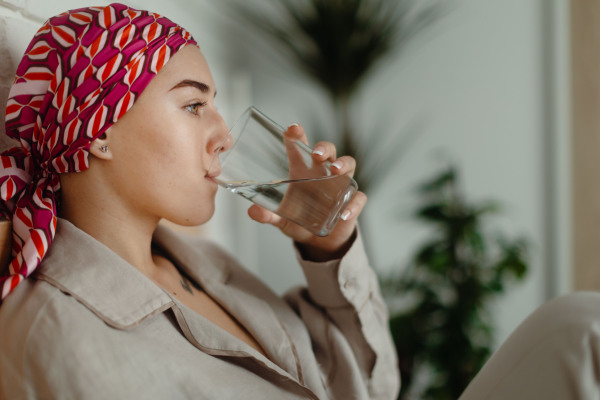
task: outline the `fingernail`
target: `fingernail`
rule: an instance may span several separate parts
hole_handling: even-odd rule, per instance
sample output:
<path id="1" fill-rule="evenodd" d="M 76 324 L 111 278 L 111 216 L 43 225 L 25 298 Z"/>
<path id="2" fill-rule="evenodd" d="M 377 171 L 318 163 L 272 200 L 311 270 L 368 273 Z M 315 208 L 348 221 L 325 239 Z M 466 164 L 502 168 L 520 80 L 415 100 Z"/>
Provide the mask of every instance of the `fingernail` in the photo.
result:
<path id="1" fill-rule="evenodd" d="M 341 219 L 345 221 L 346 221 L 350 218 L 351 214 L 351 211 L 349 210 L 345 210 L 341 216 Z"/>
<path id="2" fill-rule="evenodd" d="M 317 148 L 313 149 L 312 153 L 320 156 L 324 155 L 324 149 L 320 147 L 315 147 Z"/>
<path id="3" fill-rule="evenodd" d="M 292 127 L 297 127 L 300 125 L 297 123 L 293 123 L 289 126 Z"/>
<path id="4" fill-rule="evenodd" d="M 344 165 L 343 164 L 341 161 L 337 161 L 333 163 L 332 162 L 331 166 L 336 168 L 337 169 L 342 169 L 340 168 Z"/>

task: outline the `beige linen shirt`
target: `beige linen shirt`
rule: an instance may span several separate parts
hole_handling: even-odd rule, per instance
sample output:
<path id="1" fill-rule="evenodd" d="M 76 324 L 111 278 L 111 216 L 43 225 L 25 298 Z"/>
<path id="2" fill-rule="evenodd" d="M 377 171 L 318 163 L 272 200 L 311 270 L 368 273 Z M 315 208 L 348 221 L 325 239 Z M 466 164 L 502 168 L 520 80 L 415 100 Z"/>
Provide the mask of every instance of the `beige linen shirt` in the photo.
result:
<path id="1" fill-rule="evenodd" d="M 387 327 L 387 312 L 381 298 L 375 275 L 369 267 L 359 236 L 343 259 L 322 263 L 299 260 L 307 281 L 307 288 L 293 289 L 283 300 L 214 244 L 180 237 L 162 226 L 156 230 L 154 241 L 171 259 L 247 329 L 265 350 L 267 357 L 191 310 L 109 249 L 65 220 L 59 220 L 56 236 L 47 257 L 32 277 L 19 285 L 0 307 L 0 399 L 359 399 L 394 399 L 399 387 L 396 355 Z"/>

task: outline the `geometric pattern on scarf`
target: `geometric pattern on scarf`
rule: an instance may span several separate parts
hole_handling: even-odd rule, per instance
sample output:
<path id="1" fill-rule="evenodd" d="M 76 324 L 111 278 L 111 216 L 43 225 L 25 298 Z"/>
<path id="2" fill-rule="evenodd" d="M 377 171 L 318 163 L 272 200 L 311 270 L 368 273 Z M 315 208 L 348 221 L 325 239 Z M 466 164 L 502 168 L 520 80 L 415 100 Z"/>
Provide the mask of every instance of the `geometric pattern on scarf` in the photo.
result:
<path id="1" fill-rule="evenodd" d="M 54 237 L 57 221 L 57 204 L 60 187 L 58 173 L 77 172 L 87 169 L 90 144 L 130 109 L 139 95 L 175 52 L 188 44 L 198 45 L 187 31 L 163 16 L 115 3 L 104 7 L 83 8 L 66 12 L 49 19 L 36 33 L 18 67 L 6 108 L 6 134 L 20 142 L 20 146 L 3 152 L 0 156 L 3 169 L 0 173 L 0 212 L 4 217 L 12 220 L 12 257 L 8 268 L 0 277 L 0 303 L 21 282 L 35 271 L 47 252 Z"/>

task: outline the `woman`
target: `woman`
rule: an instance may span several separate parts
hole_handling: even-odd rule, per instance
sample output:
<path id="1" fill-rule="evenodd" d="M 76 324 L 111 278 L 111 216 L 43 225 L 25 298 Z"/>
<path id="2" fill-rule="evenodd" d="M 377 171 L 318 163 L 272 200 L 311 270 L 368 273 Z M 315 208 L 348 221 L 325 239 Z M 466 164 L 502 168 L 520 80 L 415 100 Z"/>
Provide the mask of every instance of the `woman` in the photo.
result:
<path id="1" fill-rule="evenodd" d="M 368 267 L 355 222 L 367 199 L 359 192 L 346 209 L 346 217 L 328 238 L 319 238 L 255 205 L 249 209 L 250 218 L 274 225 L 294 241 L 308 285 L 279 298 L 220 249 L 207 242 L 192 243 L 157 225 L 162 218 L 184 225 L 200 225 L 212 217 L 217 186 L 207 172 L 210 161 L 222 148 L 228 130 L 214 106 L 215 84 L 205 60 L 190 34 L 164 17 L 118 4 L 70 11 L 50 19 L 36 34 L 19 66 L 7 107 L 6 133 L 20 141 L 23 147 L 3 153 L 0 180 L 3 212 L 13 221 L 13 259 L 2 281 L 2 303 L 0 307 L 0 398 L 181 398 L 248 399 L 395 398 L 399 384 L 393 348 L 387 328 L 387 316 L 373 272 Z M 333 144 L 322 142 L 315 147 L 314 159 L 338 161 L 338 174 L 353 174 L 354 159 L 336 156 Z M 285 135 L 307 141 L 301 125 L 289 127 Z"/>

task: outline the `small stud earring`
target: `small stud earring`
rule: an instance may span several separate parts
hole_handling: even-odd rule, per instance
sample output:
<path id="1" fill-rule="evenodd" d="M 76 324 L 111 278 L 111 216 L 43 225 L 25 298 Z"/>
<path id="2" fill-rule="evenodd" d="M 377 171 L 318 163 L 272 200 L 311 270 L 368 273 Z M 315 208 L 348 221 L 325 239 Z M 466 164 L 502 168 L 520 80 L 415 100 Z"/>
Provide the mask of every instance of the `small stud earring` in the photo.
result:
<path id="1" fill-rule="evenodd" d="M 100 150 L 103 154 L 104 153 L 108 152 L 108 147 L 107 145 L 104 145 L 100 146 Z"/>

